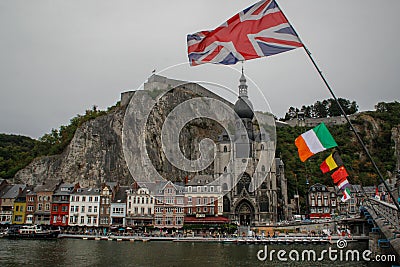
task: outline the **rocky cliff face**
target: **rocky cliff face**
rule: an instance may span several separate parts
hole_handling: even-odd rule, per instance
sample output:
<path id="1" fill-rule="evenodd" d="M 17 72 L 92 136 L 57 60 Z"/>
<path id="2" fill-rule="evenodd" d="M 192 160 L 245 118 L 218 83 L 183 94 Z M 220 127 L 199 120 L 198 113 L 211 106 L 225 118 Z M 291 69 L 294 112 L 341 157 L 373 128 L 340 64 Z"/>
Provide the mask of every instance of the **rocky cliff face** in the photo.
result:
<path id="1" fill-rule="evenodd" d="M 84 186 L 91 186 L 104 181 L 116 181 L 127 182 L 130 177 L 127 167 L 125 166 L 121 143 L 121 132 L 124 113 L 124 108 L 119 108 L 106 115 L 87 122 L 78 128 L 71 142 L 67 148 L 62 154 L 48 157 L 41 157 L 36 159 L 29 165 L 17 173 L 15 177 L 16 181 L 32 184 L 37 184 L 42 183 L 48 180 L 58 180 L 62 179 L 67 182 L 79 182 Z"/>
<path id="2" fill-rule="evenodd" d="M 15 182 L 21 182 L 35 185 L 50 180 L 58 180 L 62 179 L 66 182 L 78 182 L 83 186 L 93 186 L 105 181 L 118 181 L 122 184 L 129 184 L 134 181 L 125 160 L 123 148 L 123 125 L 126 112 L 136 113 L 141 107 L 127 107 L 127 98 L 139 93 L 144 95 L 139 105 L 145 106 L 155 99 L 158 91 L 144 91 L 124 93 L 121 102 L 121 107 L 115 109 L 108 114 L 87 122 L 78 128 L 70 144 L 62 154 L 54 156 L 37 158 L 29 165 L 17 173 L 14 178 Z M 199 85 L 193 84 L 178 87 L 162 97 L 152 111 L 147 121 L 146 131 L 142 132 L 136 127 L 131 127 L 131 135 L 140 136 L 139 140 L 145 141 L 148 155 L 152 164 L 160 175 L 171 180 L 179 180 L 190 174 L 182 171 L 170 164 L 161 150 L 161 139 L 160 135 L 163 123 L 169 112 L 178 104 L 197 96 L 205 96 L 220 100 L 230 105 L 232 105 Z M 198 144 L 202 138 L 207 137 L 216 141 L 223 128 L 215 122 L 206 119 L 204 120 L 195 120 L 187 125 L 182 131 L 179 137 L 183 154 L 189 158 L 199 158 Z M 135 168 L 134 175 L 138 177 L 145 174 L 147 163 L 145 159 L 136 158 L 134 162 Z M 204 173 L 213 173 L 212 165 L 204 171 Z M 188 112 L 196 113 L 195 107 Z M 133 144 L 132 149 L 135 150 L 137 146 Z"/>

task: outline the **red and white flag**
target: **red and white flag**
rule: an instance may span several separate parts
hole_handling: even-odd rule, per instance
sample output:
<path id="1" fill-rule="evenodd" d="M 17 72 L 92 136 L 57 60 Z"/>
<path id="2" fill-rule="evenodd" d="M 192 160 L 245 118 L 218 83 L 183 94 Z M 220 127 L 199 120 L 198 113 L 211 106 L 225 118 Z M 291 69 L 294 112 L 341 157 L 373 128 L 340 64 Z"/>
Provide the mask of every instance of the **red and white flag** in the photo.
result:
<path id="1" fill-rule="evenodd" d="M 226 65 L 235 64 L 239 61 L 248 60 L 266 56 L 270 56 L 291 50 L 303 46 L 299 38 L 274 0 L 263 0 L 247 8 L 234 16 L 220 26 L 213 30 L 209 31 L 203 31 L 187 35 L 187 41 L 189 62 L 192 66 L 207 63 L 224 64 Z"/>

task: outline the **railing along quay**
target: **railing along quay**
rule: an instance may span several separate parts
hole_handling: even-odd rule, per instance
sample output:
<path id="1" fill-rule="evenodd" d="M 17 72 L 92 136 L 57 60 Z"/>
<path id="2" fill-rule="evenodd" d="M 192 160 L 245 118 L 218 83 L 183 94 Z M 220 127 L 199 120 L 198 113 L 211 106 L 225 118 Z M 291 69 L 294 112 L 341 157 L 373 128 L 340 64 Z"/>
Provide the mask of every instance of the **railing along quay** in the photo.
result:
<path id="1" fill-rule="evenodd" d="M 400 258 L 400 225 L 399 212 L 396 206 L 387 202 L 370 197 L 368 203 L 365 205 L 375 224 L 382 234 L 386 237 L 385 241 L 389 243 L 398 256 Z"/>

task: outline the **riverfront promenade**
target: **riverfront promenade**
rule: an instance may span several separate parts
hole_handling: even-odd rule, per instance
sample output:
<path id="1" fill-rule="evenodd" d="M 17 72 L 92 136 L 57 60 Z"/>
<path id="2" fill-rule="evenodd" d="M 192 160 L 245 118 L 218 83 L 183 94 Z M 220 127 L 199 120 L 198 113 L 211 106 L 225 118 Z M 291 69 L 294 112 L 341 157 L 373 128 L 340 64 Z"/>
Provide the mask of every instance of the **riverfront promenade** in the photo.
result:
<path id="1" fill-rule="evenodd" d="M 341 239 L 339 236 L 333 236 L 330 238 L 326 237 L 313 237 L 301 235 L 296 235 L 276 237 L 266 238 L 242 237 L 227 238 L 225 237 L 203 237 L 199 236 L 191 237 L 190 236 L 182 237 L 147 236 L 129 235 L 109 235 L 105 236 L 95 235 L 73 234 L 60 234 L 58 238 L 68 238 L 99 241 L 103 240 L 108 241 L 122 241 L 139 242 L 158 241 L 181 242 L 199 242 L 222 243 L 251 244 L 316 244 L 336 244 L 337 241 Z M 346 242 L 351 242 L 368 241 L 368 237 L 364 236 L 357 236 L 350 238 L 346 238 Z"/>

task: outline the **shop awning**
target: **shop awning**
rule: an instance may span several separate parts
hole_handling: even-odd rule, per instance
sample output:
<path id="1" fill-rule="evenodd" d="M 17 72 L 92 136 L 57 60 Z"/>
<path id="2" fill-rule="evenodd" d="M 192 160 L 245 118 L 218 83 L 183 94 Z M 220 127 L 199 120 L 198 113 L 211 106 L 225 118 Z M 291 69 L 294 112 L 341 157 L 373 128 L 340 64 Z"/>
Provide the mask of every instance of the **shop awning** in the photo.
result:
<path id="1" fill-rule="evenodd" d="M 220 216 L 216 217 L 205 217 L 201 218 L 191 217 L 185 217 L 184 219 L 184 223 L 187 224 L 222 224 L 229 223 L 230 221 L 228 218 Z"/>
<path id="2" fill-rule="evenodd" d="M 310 219 L 328 218 L 331 218 L 331 214 L 327 213 L 312 213 L 309 215 Z"/>

